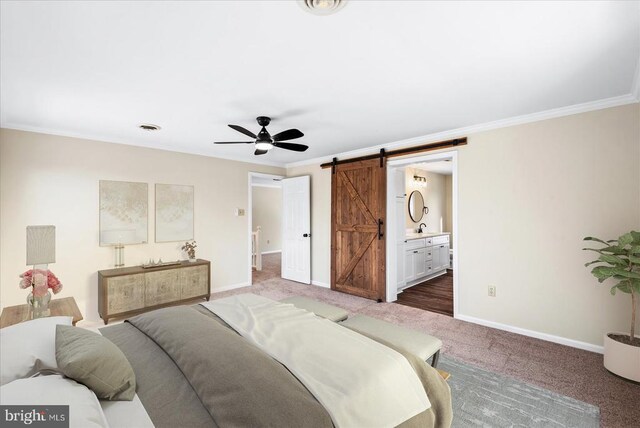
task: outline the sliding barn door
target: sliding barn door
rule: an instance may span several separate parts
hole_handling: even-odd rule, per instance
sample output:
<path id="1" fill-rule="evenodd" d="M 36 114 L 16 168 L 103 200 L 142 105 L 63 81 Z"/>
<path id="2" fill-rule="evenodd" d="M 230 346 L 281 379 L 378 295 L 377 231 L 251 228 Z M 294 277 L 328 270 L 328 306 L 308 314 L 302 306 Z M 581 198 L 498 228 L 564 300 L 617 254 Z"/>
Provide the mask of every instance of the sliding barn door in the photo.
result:
<path id="1" fill-rule="evenodd" d="M 386 168 L 380 159 L 374 159 L 336 165 L 332 177 L 332 250 L 331 289 L 359 296 L 382 301 L 385 297 L 385 247 L 386 181 Z"/>

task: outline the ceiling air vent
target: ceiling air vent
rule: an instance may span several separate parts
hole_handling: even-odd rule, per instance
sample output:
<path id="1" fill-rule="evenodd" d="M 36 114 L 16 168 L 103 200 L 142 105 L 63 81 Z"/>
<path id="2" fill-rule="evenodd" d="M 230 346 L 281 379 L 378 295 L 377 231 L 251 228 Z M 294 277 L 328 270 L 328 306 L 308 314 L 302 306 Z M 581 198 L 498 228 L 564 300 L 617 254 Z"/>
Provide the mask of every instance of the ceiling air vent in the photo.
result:
<path id="1" fill-rule="evenodd" d="M 161 129 L 161 127 L 157 125 L 151 124 L 141 124 L 140 126 L 139 124 L 139 128 L 146 131 L 157 131 Z"/>
<path id="2" fill-rule="evenodd" d="M 347 0 L 298 0 L 299 5 L 305 10 L 310 13 L 321 16 L 325 15 L 329 15 L 335 13 L 341 9 L 345 6 Z"/>

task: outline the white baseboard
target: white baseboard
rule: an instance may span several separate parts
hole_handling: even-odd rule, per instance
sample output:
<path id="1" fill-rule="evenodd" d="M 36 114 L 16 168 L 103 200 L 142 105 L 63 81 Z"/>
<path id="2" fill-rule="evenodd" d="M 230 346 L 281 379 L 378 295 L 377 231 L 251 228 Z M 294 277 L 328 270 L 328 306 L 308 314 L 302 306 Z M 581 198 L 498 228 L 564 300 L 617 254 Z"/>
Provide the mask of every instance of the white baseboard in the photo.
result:
<path id="1" fill-rule="evenodd" d="M 326 288 L 330 288 L 330 284 L 325 283 L 318 281 L 312 280 L 311 283 L 312 285 L 321 287 Z"/>
<path id="2" fill-rule="evenodd" d="M 457 314 L 455 318 L 464 321 L 518 334 L 543 340 L 568 346 L 580 349 L 602 354 L 604 353 L 604 347 L 584 342 L 544 333 L 499 323 L 461 314 Z"/>
<path id="3" fill-rule="evenodd" d="M 248 282 L 243 282 L 241 283 L 233 284 L 222 287 L 217 288 L 211 291 L 212 294 L 219 293 L 217 292 L 222 292 L 232 290 L 239 288 L 251 286 Z"/>
<path id="4" fill-rule="evenodd" d="M 266 255 L 270 254 L 281 253 L 281 250 L 271 250 L 273 251 L 269 251 L 261 252 L 262 255 Z"/>

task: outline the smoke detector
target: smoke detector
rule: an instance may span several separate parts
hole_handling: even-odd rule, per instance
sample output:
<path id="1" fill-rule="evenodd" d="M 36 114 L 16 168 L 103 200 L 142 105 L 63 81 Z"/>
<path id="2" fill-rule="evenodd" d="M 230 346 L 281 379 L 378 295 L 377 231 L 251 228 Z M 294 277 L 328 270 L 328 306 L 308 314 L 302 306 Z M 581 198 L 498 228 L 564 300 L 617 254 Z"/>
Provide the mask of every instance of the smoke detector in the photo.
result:
<path id="1" fill-rule="evenodd" d="M 140 124 L 138 127 L 143 130 L 148 131 L 157 131 L 161 129 L 161 127 L 157 125 L 151 124 Z"/>
<path id="2" fill-rule="evenodd" d="M 298 4 L 306 11 L 315 15 L 323 16 L 324 15 L 329 15 L 335 13 L 344 7 L 347 1 L 348 0 L 298 0 Z"/>

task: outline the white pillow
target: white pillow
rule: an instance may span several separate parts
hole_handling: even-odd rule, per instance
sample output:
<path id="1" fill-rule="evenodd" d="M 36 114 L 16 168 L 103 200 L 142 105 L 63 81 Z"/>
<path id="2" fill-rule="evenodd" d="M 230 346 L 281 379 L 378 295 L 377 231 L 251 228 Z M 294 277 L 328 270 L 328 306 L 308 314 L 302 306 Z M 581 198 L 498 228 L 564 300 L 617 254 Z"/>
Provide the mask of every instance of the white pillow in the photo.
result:
<path id="1" fill-rule="evenodd" d="M 85 386 L 74 381 L 58 375 L 51 375 L 15 380 L 0 387 L 0 404 L 5 405 L 42 406 L 61 405 L 69 405 L 69 428 L 76 428 L 108 427 L 103 411 L 97 398 L 93 392 Z"/>
<path id="2" fill-rule="evenodd" d="M 31 376 L 41 370 L 46 369 L 57 369 L 55 349 L 56 324 L 72 325 L 72 317 L 57 316 L 35 319 L 0 329 L 0 385 L 4 385 L 16 379 L 20 379 Z"/>

